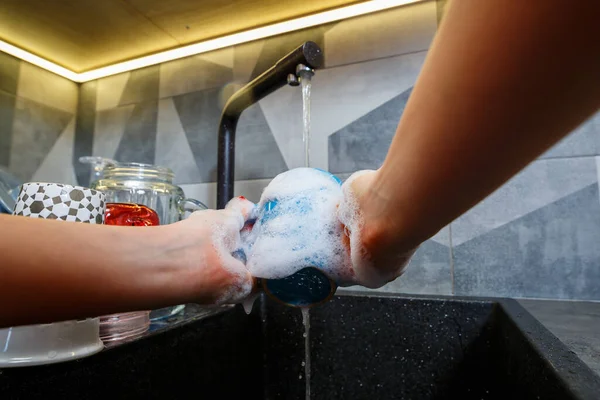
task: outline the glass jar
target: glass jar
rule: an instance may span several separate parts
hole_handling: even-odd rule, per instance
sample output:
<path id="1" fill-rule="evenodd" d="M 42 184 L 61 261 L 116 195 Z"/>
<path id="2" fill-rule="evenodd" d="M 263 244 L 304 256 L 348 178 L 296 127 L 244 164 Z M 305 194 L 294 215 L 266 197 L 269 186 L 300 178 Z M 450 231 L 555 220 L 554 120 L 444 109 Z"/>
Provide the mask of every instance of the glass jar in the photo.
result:
<path id="1" fill-rule="evenodd" d="M 153 165 L 136 163 L 119 163 L 113 164 L 105 164 L 99 179 L 91 183 L 91 187 L 106 194 L 106 203 L 131 203 L 145 206 L 155 211 L 158 216 L 160 225 L 170 224 L 182 220 L 189 213 L 207 208 L 204 204 L 197 200 L 185 198 L 184 191 L 173 183 L 174 173 L 168 168 Z M 150 315 L 151 320 L 166 318 L 176 314 L 185 308 L 181 305 L 152 311 Z"/>

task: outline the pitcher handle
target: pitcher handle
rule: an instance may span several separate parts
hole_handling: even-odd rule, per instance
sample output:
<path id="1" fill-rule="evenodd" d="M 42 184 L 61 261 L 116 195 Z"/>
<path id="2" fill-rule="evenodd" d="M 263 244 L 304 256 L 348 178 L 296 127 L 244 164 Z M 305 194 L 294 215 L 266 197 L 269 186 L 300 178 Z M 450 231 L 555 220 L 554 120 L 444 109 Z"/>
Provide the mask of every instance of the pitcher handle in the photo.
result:
<path id="1" fill-rule="evenodd" d="M 197 200 L 189 198 L 186 198 L 181 200 L 180 204 L 181 214 L 181 219 L 185 218 L 185 213 L 193 213 L 194 211 L 205 210 L 209 208 L 203 203 Z"/>

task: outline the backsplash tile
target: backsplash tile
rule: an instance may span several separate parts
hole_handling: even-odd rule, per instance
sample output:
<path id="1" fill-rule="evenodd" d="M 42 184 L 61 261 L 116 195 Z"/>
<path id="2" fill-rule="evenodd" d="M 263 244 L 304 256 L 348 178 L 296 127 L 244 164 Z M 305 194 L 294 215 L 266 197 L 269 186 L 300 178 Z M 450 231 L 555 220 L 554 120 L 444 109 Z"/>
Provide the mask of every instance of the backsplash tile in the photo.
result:
<path id="1" fill-rule="evenodd" d="M 539 160 L 534 162 L 495 192 L 452 223 L 452 240 L 454 247 L 459 246 L 479 236 L 513 221 L 597 182 L 595 160 L 591 158 L 569 158 L 567 159 Z"/>
<path id="2" fill-rule="evenodd" d="M 598 191 L 596 164 L 594 158 L 572 158 L 537 161 L 497 192 L 452 224 L 456 294 L 475 295 L 577 299 L 600 299 L 600 270 L 596 267 L 600 261 L 600 249 L 596 244 L 600 239 L 600 202 Z"/>
<path id="3" fill-rule="evenodd" d="M 332 67 L 427 50 L 435 34 L 437 27 L 437 13 L 435 1 L 430 0 L 403 6 L 393 9 L 341 21 L 325 33 L 326 67 Z"/>
<path id="4" fill-rule="evenodd" d="M 194 155 L 195 161 L 200 173 L 195 182 L 199 183 L 216 181 L 217 151 L 217 129 L 221 111 L 218 102 L 220 90 L 219 87 L 190 93 L 173 97 L 173 101 L 182 126 L 184 130 L 190 147 Z"/>
<path id="5" fill-rule="evenodd" d="M 206 55 L 201 55 L 189 57 L 165 63 L 160 65 L 160 98 L 170 97 L 187 93 L 199 91 L 212 88 L 219 87 L 231 81 L 233 77 L 232 66 L 233 68 L 233 49 L 229 47 L 224 55 L 222 49 L 213 53 L 223 54 L 223 56 L 210 58 L 211 62 Z"/>
<path id="6" fill-rule="evenodd" d="M 92 155 L 93 149 L 94 135 L 96 112 L 96 105 L 98 81 L 92 81 L 81 84 L 79 92 L 79 98 L 76 121 L 75 139 L 72 162 L 76 172 L 77 180 L 79 185 L 86 186 L 90 184 L 91 169 L 89 165 L 84 165 L 79 162 L 79 157 Z"/>
<path id="7" fill-rule="evenodd" d="M 238 124 L 236 144 L 237 149 L 235 163 L 235 180 L 250 180 L 266 178 L 272 178 L 288 169 L 259 104 L 255 104 L 245 110 L 240 119 Z"/>
<path id="8" fill-rule="evenodd" d="M 600 155 L 600 112 L 597 113 L 591 117 L 572 132 L 572 133 L 539 157 L 540 159 L 549 158 L 587 156 Z"/>
<path id="9" fill-rule="evenodd" d="M 129 161 L 148 164 L 154 164 L 155 158 L 156 135 L 157 125 L 158 103 L 157 100 L 140 103 L 136 103 L 126 124 L 124 132 L 115 155 L 116 160 L 121 161 Z"/>
<path id="10" fill-rule="evenodd" d="M 331 135 L 412 87 L 415 82 L 427 52 L 422 52 L 317 71 L 313 79 L 311 102 L 311 166 L 327 170 L 329 166 L 328 161 L 328 140 Z M 289 167 L 303 166 L 302 143 L 302 101 L 300 91 L 295 88 L 281 88 L 262 100 L 260 104 L 269 125 L 279 145 L 284 158 Z M 389 124 L 397 124 L 397 120 Z"/>
<path id="11" fill-rule="evenodd" d="M 77 111 L 78 97 L 78 85 L 71 81 L 35 66 L 26 62 L 22 62 L 19 75 L 17 93 L 18 97 L 29 99 L 41 104 L 68 112 L 73 114 Z"/>
<path id="12" fill-rule="evenodd" d="M 76 118 L 73 116 L 48 153 L 45 158 L 30 180 L 38 182 L 59 182 L 77 186 L 77 179 L 75 175 L 75 170 L 72 161 L 74 147 Z"/>
<path id="13" fill-rule="evenodd" d="M 158 113 L 158 119 L 157 136 L 155 154 L 155 162 L 159 165 L 166 165 L 173 170 L 175 176 L 174 180 L 176 184 L 183 184 L 197 181 L 200 176 L 200 171 L 196 162 L 174 104 L 172 98 L 159 100 Z"/>
<path id="14" fill-rule="evenodd" d="M 481 295 L 593 300 L 600 299 L 600 270 L 597 265 L 600 258 L 600 249 L 597 244 L 600 240 L 600 206 L 597 184 L 592 184 L 551 204 L 454 248 L 456 295 Z"/>
<path id="15" fill-rule="evenodd" d="M 17 177 L 24 181 L 30 181 L 37 169 L 42 163 L 54 145 L 60 134 L 64 131 L 74 114 L 60 109 L 55 108 L 24 98 L 17 98 L 15 108 L 11 149 L 11 155 L 9 167 Z"/>
<path id="16" fill-rule="evenodd" d="M 5 53 L 0 52 L 0 92 L 5 92 L 12 95 L 17 95 L 17 90 L 19 77 L 20 65 L 20 60 L 12 56 Z"/>
<path id="17" fill-rule="evenodd" d="M 411 88 L 378 107 L 329 136 L 329 171 L 336 173 L 343 173 L 366 169 L 377 169 L 382 165 L 396 131 L 397 126 L 412 90 Z"/>
<path id="18" fill-rule="evenodd" d="M 116 152 L 136 104 L 130 104 L 128 105 L 96 111 L 95 118 L 95 124 L 93 138 L 93 148 L 92 155 L 99 156 L 113 159 L 116 158 Z"/>
<path id="19" fill-rule="evenodd" d="M 159 65 L 151 66 L 136 70 L 130 72 L 128 80 L 124 88 L 119 101 L 119 105 L 125 105 L 135 103 L 154 101 L 158 99 L 159 91 Z"/>
<path id="20" fill-rule="evenodd" d="M 118 107 L 122 96 L 131 74 L 131 71 L 119 74 L 110 76 L 103 78 L 97 80 L 96 103 L 96 110 L 103 110 Z"/>
<path id="21" fill-rule="evenodd" d="M 13 131 L 13 122 L 16 100 L 15 96 L 0 90 L 0 166 L 9 167 L 10 159 Z"/>

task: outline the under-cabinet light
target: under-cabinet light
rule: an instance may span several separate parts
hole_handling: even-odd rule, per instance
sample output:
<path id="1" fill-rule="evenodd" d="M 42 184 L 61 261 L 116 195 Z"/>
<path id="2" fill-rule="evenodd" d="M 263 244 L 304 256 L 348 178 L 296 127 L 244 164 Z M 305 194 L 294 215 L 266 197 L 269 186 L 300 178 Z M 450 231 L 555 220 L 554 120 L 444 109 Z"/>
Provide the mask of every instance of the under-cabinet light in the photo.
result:
<path id="1" fill-rule="evenodd" d="M 0 51 L 6 53 L 56 74 L 64 77 L 75 82 L 79 82 L 79 74 L 72 71 L 26 51 L 1 40 L 0 41 Z"/>
<path id="2" fill-rule="evenodd" d="M 364 2 L 282 22 L 185 46 L 115 64 L 81 73 L 76 73 L 0 40 L 0 50 L 76 82 L 84 82 L 178 59 L 264 38 L 354 17 L 388 9 L 412 3 L 418 2 L 423 0 L 373 0 Z"/>

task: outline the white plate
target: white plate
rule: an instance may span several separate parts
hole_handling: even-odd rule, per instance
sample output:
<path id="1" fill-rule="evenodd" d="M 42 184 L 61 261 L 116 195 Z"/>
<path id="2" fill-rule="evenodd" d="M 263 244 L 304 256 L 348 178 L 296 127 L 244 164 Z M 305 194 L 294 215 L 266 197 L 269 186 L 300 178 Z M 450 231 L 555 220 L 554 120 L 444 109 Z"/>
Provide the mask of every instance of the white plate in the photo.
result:
<path id="1" fill-rule="evenodd" d="M 98 318 L 77 321 L 70 321 L 48 324 L 22 326 L 0 329 L 0 368 L 28 366 L 50 364 L 72 360 L 88 356 L 100 352 L 104 347 L 99 337 L 99 322 Z"/>

